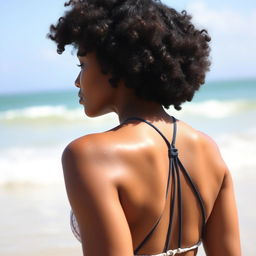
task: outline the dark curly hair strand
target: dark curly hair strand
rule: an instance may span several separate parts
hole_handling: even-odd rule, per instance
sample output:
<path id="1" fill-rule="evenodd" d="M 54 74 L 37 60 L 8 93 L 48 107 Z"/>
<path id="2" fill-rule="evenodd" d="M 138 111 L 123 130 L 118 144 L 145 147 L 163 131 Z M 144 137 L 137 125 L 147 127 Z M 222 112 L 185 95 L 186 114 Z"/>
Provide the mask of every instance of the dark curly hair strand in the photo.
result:
<path id="1" fill-rule="evenodd" d="M 57 52 L 61 54 L 65 50 L 65 46 L 71 44 L 78 50 L 78 55 L 83 56 L 90 52 L 94 51 L 101 66 L 103 74 L 111 73 L 112 78 L 108 81 L 115 87 L 122 78 L 127 87 L 134 89 L 135 94 L 143 99 L 154 101 L 159 103 L 168 109 L 171 104 L 179 111 L 183 102 L 192 100 L 195 92 L 205 82 L 205 74 L 209 69 L 210 64 L 209 57 L 210 48 L 208 42 L 211 40 L 206 30 L 197 30 L 191 22 L 191 17 L 185 10 L 180 13 L 156 0 L 71 0 L 64 5 L 70 8 L 58 21 L 56 25 L 51 25 L 48 37 L 57 43 Z"/>

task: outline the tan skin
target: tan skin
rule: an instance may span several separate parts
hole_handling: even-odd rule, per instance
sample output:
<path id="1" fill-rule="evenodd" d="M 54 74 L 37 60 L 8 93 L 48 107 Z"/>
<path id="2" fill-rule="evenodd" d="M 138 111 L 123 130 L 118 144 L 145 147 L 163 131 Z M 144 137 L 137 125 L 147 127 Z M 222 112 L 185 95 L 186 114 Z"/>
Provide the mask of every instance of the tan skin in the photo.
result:
<path id="1" fill-rule="evenodd" d="M 148 120 L 161 130 L 164 135 L 171 141 L 173 128 L 172 119 L 164 110 L 160 104 L 142 100 L 136 97 L 131 89 L 126 88 L 121 80 L 118 88 L 112 88 L 108 81 L 109 75 L 102 75 L 95 53 L 89 53 L 79 59 L 80 63 L 87 66 L 82 68 L 74 84 L 80 89 L 81 103 L 85 108 L 86 115 L 90 117 L 98 116 L 111 112 L 117 113 L 120 121 L 120 125 L 108 131 L 100 133 L 87 135 L 77 139 L 70 143 L 63 152 L 62 161 L 66 187 L 69 200 L 79 225 L 84 256 L 132 256 L 135 249 L 152 227 L 160 214 L 164 211 L 163 217 L 158 227 L 149 241 L 140 249 L 139 254 L 154 254 L 161 253 L 163 249 L 168 225 L 169 211 L 169 197 L 165 208 L 165 193 L 168 170 L 168 162 L 167 147 L 164 141 L 156 131 L 143 122 L 130 121 L 126 124 L 121 124 L 129 117 L 136 116 Z M 206 135 L 194 129 L 178 119 L 176 147 L 179 151 L 179 158 L 191 176 L 202 196 L 206 211 L 207 222 L 203 243 L 207 256 L 237 256 L 241 255 L 237 212 L 231 176 L 227 167 L 223 160 L 215 143 Z M 182 247 L 189 247 L 197 243 L 200 237 L 201 214 L 195 197 L 185 179 L 182 175 L 181 182 L 183 191 L 184 223 Z M 175 218 L 170 250 L 177 248 L 177 222 Z M 179 255 L 189 256 L 196 255 L 197 250 L 193 250 Z"/>

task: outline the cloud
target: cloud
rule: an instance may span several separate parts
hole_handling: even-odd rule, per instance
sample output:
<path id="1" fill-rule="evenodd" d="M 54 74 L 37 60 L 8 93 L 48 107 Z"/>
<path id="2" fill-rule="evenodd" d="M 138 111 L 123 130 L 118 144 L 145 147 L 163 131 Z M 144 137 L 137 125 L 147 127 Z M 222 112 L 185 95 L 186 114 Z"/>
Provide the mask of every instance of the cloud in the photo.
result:
<path id="1" fill-rule="evenodd" d="M 188 7 L 188 9 L 194 16 L 193 20 L 197 23 L 203 25 L 207 27 L 214 32 L 217 32 L 221 34 L 226 34 L 230 36 L 238 36 L 242 34 L 247 36 L 256 38 L 256 30 L 252 28 L 256 27 L 256 9 L 250 13 L 242 13 L 237 11 L 231 8 L 227 9 L 212 9 L 207 6 L 205 2 L 201 1 L 196 1 L 191 3 Z"/>
<path id="2" fill-rule="evenodd" d="M 230 8 L 226 9 L 220 8 L 210 8 L 204 1 L 195 1 L 188 5 L 187 9 L 193 16 L 193 22 L 201 28 L 206 28 L 213 39 L 211 43 L 212 51 L 212 63 L 213 61 L 212 71 L 210 74 L 211 77 L 219 78 L 244 77 L 256 77 L 255 65 L 256 53 L 256 9 L 246 13 Z"/>

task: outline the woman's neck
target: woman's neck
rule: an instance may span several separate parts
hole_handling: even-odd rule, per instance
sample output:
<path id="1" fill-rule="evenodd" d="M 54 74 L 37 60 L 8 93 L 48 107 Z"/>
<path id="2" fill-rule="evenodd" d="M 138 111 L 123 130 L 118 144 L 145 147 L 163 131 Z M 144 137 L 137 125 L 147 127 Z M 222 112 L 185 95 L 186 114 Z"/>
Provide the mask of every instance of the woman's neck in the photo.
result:
<path id="1" fill-rule="evenodd" d="M 116 98 L 115 96 L 114 102 L 113 111 L 116 112 L 119 118 L 119 122 L 122 123 L 127 119 L 131 117 L 139 117 L 144 119 L 153 121 L 162 120 L 169 120 L 170 116 L 167 114 L 162 105 L 156 102 L 146 100 L 142 99 L 135 95 L 133 90 L 131 88 L 127 88 L 124 84 L 120 84 L 120 85 L 117 89 Z"/>
<path id="2" fill-rule="evenodd" d="M 146 103 L 142 102 L 139 104 L 134 103 L 136 102 L 132 102 L 132 104 L 127 105 L 123 107 L 123 108 L 119 110 L 118 115 L 120 123 L 124 122 L 127 119 L 131 117 L 139 117 L 148 120 L 155 120 L 166 119 L 169 115 L 166 113 L 161 105 L 155 104 L 150 102 Z"/>
<path id="3" fill-rule="evenodd" d="M 119 120 L 119 122 L 122 123 L 127 119 L 131 117 L 139 117 L 144 119 L 153 121 L 160 120 L 165 120 L 169 118 L 169 116 L 165 111 L 162 105 L 158 103 L 150 101 L 143 100 L 136 97 L 131 98 L 127 97 L 127 98 L 122 100 L 117 106 L 116 104 L 116 108 L 115 112 L 118 114 Z"/>

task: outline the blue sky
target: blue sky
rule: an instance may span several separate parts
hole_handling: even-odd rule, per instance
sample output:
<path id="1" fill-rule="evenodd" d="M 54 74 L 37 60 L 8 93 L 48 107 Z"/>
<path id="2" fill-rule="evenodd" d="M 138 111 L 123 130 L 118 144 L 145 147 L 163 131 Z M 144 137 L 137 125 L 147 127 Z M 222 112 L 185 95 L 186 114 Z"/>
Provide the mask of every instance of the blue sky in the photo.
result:
<path id="1" fill-rule="evenodd" d="M 46 39 L 46 35 L 50 24 L 54 22 L 64 13 L 63 0 L 46 0 L 42 1 L 26 0 L 13 0 L 11 1 L 2 1 L 0 11 L 0 28 L 1 34 L 0 47 L 1 51 L 0 60 L 0 93 L 10 93 L 17 92 L 64 89 L 71 88 L 78 71 L 76 55 L 71 55 L 71 47 L 61 55 L 57 55 L 54 43 Z M 230 1 L 210 0 L 165 0 L 164 3 L 179 10 L 185 9 L 193 15 L 194 23 L 201 28 L 207 28 L 212 38 L 211 46 L 212 48 L 212 67 L 207 77 L 208 80 L 239 79 L 256 78 L 256 1 L 252 0 L 241 1 L 235 0 Z"/>

